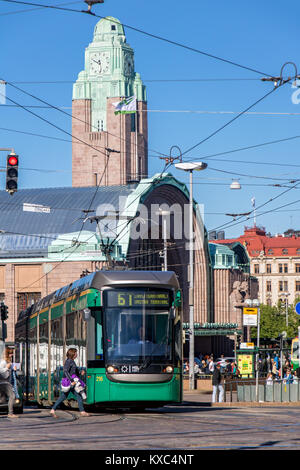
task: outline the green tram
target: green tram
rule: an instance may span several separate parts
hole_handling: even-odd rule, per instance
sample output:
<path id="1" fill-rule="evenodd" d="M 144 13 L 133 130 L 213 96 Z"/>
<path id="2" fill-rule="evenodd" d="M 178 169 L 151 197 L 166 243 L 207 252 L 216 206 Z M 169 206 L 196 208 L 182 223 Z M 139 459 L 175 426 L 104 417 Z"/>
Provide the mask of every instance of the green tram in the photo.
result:
<path id="1" fill-rule="evenodd" d="M 181 294 L 177 277 L 174 272 L 134 271 L 97 271 L 70 284 L 43 298 L 19 314 L 15 329 L 16 361 L 21 363 L 23 374 L 23 388 L 26 401 L 48 406 L 55 402 L 60 393 L 60 385 L 67 348 L 74 347 L 78 349 L 77 365 L 86 371 L 87 397 L 84 404 L 93 406 L 102 405 L 109 407 L 156 407 L 173 402 L 182 402 L 182 329 Z M 70 393 L 68 400 L 70 405 L 76 407 L 77 403 Z"/>

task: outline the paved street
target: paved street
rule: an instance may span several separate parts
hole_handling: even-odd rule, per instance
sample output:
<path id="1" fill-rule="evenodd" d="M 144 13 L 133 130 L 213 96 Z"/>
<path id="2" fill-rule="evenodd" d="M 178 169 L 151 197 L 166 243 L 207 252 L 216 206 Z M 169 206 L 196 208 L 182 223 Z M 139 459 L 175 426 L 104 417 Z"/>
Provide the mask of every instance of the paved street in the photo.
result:
<path id="1" fill-rule="evenodd" d="M 209 402 L 198 401 L 200 395 L 187 393 L 183 404 L 179 406 L 170 406 L 154 410 L 149 409 L 142 413 L 110 411 L 94 413 L 88 418 L 79 417 L 77 411 L 58 410 L 59 419 L 55 419 L 49 416 L 49 411 L 26 407 L 24 413 L 18 420 L 10 420 L 4 415 L 0 415 L 0 436 L 2 448 L 24 450 L 82 449 L 97 450 L 120 450 L 135 451 L 143 449 L 150 450 L 168 451 L 176 449 L 184 451 L 211 450 L 237 450 L 260 449 L 287 450 L 300 449 L 300 405 L 287 406 L 241 406 L 235 405 L 211 406 Z"/>

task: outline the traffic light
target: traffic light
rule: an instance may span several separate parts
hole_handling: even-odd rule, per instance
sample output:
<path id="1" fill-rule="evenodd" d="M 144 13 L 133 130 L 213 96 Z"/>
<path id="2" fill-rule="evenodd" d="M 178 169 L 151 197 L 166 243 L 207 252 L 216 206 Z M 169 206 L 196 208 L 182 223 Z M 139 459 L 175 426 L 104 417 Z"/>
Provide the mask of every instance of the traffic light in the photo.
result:
<path id="1" fill-rule="evenodd" d="M 17 191 L 18 179 L 18 155 L 12 152 L 12 153 L 7 156 L 6 178 L 6 191 L 10 193 L 11 195 L 15 192 Z"/>
<path id="2" fill-rule="evenodd" d="M 1 315 L 1 320 L 4 321 L 8 318 L 8 308 L 3 302 L 0 307 Z"/>

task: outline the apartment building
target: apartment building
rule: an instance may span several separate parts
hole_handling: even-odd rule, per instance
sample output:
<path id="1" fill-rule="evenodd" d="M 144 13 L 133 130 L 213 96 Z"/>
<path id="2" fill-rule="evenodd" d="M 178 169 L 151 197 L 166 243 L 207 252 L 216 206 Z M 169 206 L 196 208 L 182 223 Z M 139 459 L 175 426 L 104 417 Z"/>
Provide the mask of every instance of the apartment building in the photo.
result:
<path id="1" fill-rule="evenodd" d="M 259 289 L 258 293 L 260 302 L 269 305 L 274 305 L 281 301 L 285 303 L 292 304 L 297 297 L 300 297 L 300 233 L 290 229 L 283 234 L 272 235 L 267 233 L 264 227 L 253 226 L 255 227 L 245 227 L 244 234 L 235 239 L 214 240 L 215 243 L 228 244 L 235 242 L 239 242 L 246 247 L 250 260 L 250 273 L 258 279 Z"/>

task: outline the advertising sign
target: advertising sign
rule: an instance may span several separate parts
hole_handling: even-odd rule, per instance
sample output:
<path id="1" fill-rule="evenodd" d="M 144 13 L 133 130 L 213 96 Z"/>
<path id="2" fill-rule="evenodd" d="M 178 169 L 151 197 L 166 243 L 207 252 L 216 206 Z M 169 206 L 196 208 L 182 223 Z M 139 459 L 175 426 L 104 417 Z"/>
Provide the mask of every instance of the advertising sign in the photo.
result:
<path id="1" fill-rule="evenodd" d="M 239 370 L 241 375 L 243 376 L 243 375 L 252 377 L 253 373 L 253 355 L 251 354 L 240 354 L 237 356 L 238 368 Z"/>

